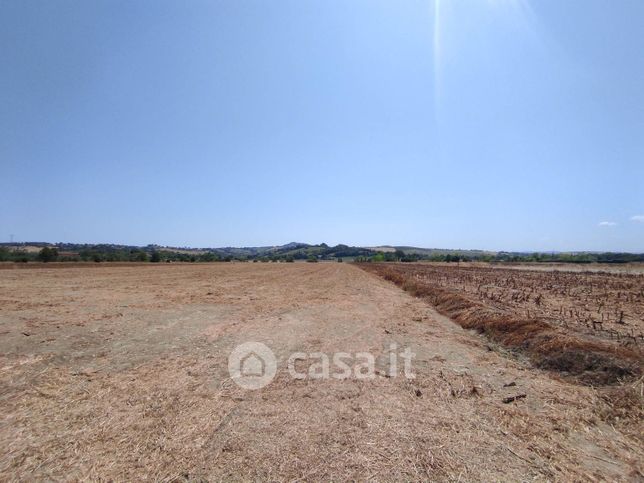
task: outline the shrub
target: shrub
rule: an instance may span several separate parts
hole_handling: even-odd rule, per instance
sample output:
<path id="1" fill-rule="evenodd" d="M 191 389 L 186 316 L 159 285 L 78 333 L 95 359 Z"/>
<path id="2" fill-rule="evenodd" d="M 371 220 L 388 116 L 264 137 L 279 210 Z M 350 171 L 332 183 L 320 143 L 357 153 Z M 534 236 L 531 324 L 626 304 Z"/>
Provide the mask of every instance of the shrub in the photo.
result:
<path id="1" fill-rule="evenodd" d="M 135 259 L 137 261 L 143 262 L 147 262 L 148 260 L 148 256 L 145 252 L 141 251 L 136 254 Z"/>
<path id="2" fill-rule="evenodd" d="M 39 251 L 37 259 L 45 263 L 47 262 L 54 261 L 58 258 L 58 251 L 56 248 L 44 247 Z"/>

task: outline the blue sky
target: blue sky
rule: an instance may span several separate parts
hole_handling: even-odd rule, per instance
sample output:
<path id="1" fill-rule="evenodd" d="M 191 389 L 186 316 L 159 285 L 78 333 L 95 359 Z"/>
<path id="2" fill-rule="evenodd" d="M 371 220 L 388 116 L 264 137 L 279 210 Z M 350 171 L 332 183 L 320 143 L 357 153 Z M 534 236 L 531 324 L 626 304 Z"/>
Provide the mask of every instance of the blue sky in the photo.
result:
<path id="1" fill-rule="evenodd" d="M 644 1 L 638 0 L 447 0 L 430 1 L 320 0 L 136 1 L 0 0 L 0 239 L 26 241 L 106 242 L 184 246 L 269 245 L 298 241 L 360 245 L 399 244 L 429 247 L 505 250 L 644 250 Z"/>

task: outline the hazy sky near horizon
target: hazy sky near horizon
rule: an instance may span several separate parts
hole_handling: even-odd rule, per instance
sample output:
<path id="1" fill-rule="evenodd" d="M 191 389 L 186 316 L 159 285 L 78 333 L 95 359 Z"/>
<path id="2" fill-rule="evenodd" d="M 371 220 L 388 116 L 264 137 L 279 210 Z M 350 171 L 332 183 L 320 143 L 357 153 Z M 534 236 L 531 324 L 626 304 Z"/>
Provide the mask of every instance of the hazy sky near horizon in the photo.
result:
<path id="1" fill-rule="evenodd" d="M 644 0 L 427 0 L 423 1 L 313 0 L 134 0 L 0 0 L 0 240 L 92 242 L 186 246 L 273 245 L 292 241 L 360 245 L 396 244 L 429 247 L 504 250 L 616 250 L 644 252 Z"/>

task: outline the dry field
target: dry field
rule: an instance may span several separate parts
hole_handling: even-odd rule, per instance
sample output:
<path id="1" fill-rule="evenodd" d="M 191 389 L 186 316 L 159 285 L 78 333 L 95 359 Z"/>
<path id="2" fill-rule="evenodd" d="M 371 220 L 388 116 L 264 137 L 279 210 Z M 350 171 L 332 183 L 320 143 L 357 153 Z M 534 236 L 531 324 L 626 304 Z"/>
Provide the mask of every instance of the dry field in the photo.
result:
<path id="1" fill-rule="evenodd" d="M 502 269 L 488 266 L 452 266 L 417 263 L 413 264 L 362 264 L 363 269 L 380 275 L 415 295 L 425 298 L 443 314 L 450 317 L 466 328 L 475 329 L 512 348 L 526 351 L 538 366 L 576 376 L 583 381 L 597 384 L 615 383 L 640 375 L 644 344 L 644 275 L 637 273 L 593 272 Z"/>
<path id="2" fill-rule="evenodd" d="M 597 338 L 614 340 L 622 345 L 641 346 L 644 341 L 644 273 L 638 265 L 625 272 L 623 267 L 610 267 L 604 271 L 598 268 L 582 271 L 580 266 L 568 265 L 551 266 L 549 269 L 527 265 L 502 268 L 494 265 L 467 267 L 426 264 L 396 265 L 397 270 L 405 266 L 405 272 L 428 284 L 457 291 L 463 295 L 473 297 L 486 304 L 529 317 L 539 317 L 559 326 Z"/>
<path id="3" fill-rule="evenodd" d="M 437 290 L 454 291 L 489 310 L 541 317 L 558 330 L 569 330 L 576 337 L 591 337 L 618 350 L 635 351 L 638 343 L 629 344 L 630 327 L 639 335 L 642 311 L 641 278 L 588 279 L 591 275 L 577 274 L 560 287 L 545 274 L 464 271 L 423 273 L 415 280 L 430 287 L 417 298 L 380 277 L 349 264 L 238 264 L 101 266 L 0 270 L 0 480 L 150 480 L 173 481 L 228 480 L 453 480 L 462 481 L 586 480 L 638 481 L 644 476 L 640 382 L 632 373 L 625 384 L 595 387 L 535 367 L 533 362 L 436 312 L 426 300 Z M 379 376 L 373 379 L 292 379 L 285 367 L 291 352 L 370 352 L 376 356 L 378 368 L 385 362 L 391 343 L 413 349 L 415 379 Z M 264 342 L 278 357 L 278 374 L 271 384 L 254 392 L 242 389 L 228 377 L 227 356 L 236 345 L 249 341 Z M 588 316 L 604 319 L 603 333 L 584 324 Z M 615 319 L 623 311 L 623 325 Z M 621 335 L 611 339 L 610 329 Z M 450 312 L 438 301 L 439 310 Z"/>

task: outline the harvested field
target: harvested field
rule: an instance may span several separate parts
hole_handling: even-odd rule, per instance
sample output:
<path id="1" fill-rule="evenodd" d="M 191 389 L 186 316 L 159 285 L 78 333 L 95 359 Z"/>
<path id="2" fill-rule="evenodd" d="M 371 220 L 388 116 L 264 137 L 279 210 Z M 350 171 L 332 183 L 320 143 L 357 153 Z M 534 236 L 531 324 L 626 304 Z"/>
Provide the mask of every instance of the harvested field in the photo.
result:
<path id="1" fill-rule="evenodd" d="M 195 481 L 200 480 L 458 480 L 462 481 L 575 480 L 631 481 L 643 478 L 641 380 L 633 379 L 625 385 L 598 388 L 582 385 L 541 370 L 437 313 L 430 305 L 382 279 L 351 264 L 207 264 L 38 268 L 29 270 L 0 270 L 0 465 L 1 481 L 68 479 Z M 387 377 L 381 372 L 373 379 L 292 379 L 285 362 L 292 352 L 371 352 L 380 368 L 392 345 L 412 348 L 415 378 Z M 232 348 L 245 341 L 262 341 L 274 351 L 279 363 L 274 381 L 253 392 L 239 387 L 228 377 L 227 360 Z M 632 326 L 639 309 L 623 298 L 637 292 L 613 286 Z M 472 283 L 459 286 L 470 299 L 502 311 L 502 303 L 468 291 Z M 621 341 L 602 336 L 598 340 L 621 348 Z"/>
<path id="2" fill-rule="evenodd" d="M 418 296 L 424 297 L 440 311 L 466 327 L 486 333 L 507 346 L 526 350 L 540 367 L 550 368 L 580 376 L 584 380 L 595 383 L 612 383 L 629 376 L 639 376 L 643 352 L 644 332 L 644 274 L 619 273 L 513 270 L 476 266 L 461 267 L 418 263 L 414 264 L 363 264 L 361 268 L 378 274 Z"/>

